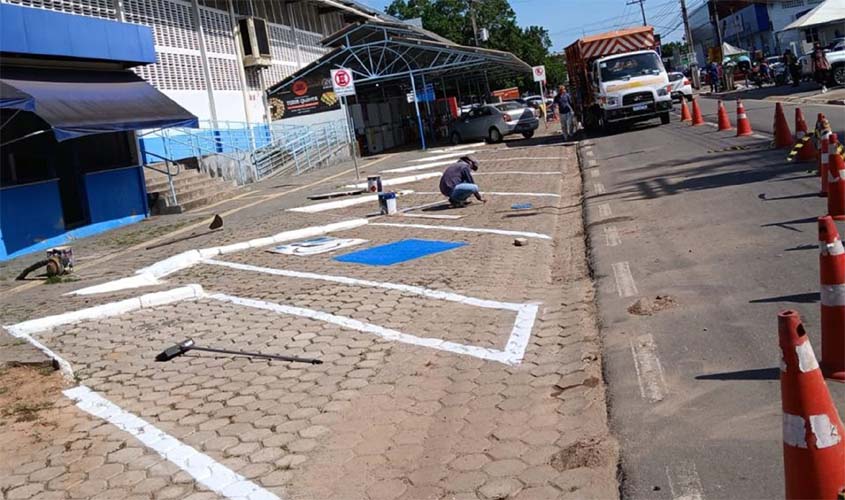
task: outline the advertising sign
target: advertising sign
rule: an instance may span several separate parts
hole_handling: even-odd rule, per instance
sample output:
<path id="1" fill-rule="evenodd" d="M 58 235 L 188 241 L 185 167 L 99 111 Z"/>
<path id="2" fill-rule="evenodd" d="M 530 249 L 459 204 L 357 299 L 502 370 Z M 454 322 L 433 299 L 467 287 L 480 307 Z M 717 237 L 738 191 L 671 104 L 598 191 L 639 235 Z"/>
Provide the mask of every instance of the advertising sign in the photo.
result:
<path id="1" fill-rule="evenodd" d="M 331 78 L 335 94 L 340 97 L 345 96 L 356 95 L 353 75 L 351 71 L 342 67 L 341 69 L 335 69 L 331 70 Z"/>
<path id="2" fill-rule="evenodd" d="M 270 95 L 269 102 L 272 120 L 277 120 L 340 109 L 340 103 L 333 89 L 331 79 L 323 75 L 309 75 L 295 81 L 286 89 Z"/>

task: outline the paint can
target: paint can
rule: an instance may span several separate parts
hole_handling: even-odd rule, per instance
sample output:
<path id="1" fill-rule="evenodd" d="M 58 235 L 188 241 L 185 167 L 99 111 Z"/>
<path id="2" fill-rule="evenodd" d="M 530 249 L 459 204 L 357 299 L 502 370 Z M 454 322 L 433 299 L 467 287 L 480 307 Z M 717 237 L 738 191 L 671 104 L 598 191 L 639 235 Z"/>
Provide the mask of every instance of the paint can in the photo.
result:
<path id="1" fill-rule="evenodd" d="M 373 193 L 381 193 L 383 190 L 382 184 L 380 176 L 367 176 L 367 188 L 368 192 Z"/>
<path id="2" fill-rule="evenodd" d="M 380 193 L 378 194 L 380 210 L 381 214 L 386 215 L 391 215 L 397 213 L 397 204 L 396 193 L 392 192 L 388 192 L 386 193 Z"/>

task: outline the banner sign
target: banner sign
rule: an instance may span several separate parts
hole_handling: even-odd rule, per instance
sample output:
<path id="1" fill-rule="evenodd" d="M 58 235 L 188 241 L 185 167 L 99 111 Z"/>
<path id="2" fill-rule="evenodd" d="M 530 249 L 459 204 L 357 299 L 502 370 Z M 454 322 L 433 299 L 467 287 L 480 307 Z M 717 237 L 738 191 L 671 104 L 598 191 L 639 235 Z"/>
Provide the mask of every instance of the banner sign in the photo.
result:
<path id="1" fill-rule="evenodd" d="M 272 120 L 277 120 L 340 109 L 340 103 L 333 89 L 331 78 L 323 75 L 309 75 L 295 81 L 287 88 L 269 96 L 269 102 Z"/>

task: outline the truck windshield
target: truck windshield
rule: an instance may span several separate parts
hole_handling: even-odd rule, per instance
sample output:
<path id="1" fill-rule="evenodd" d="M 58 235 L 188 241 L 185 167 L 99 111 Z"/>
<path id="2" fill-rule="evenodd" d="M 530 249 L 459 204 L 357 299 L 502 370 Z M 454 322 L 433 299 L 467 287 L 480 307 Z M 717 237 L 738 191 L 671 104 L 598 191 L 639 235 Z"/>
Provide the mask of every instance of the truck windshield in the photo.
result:
<path id="1" fill-rule="evenodd" d="M 605 61 L 599 63 L 601 74 L 601 80 L 605 82 L 609 81 L 629 79 L 638 76 L 659 74 L 662 69 L 660 62 L 655 53 L 641 53 Z"/>

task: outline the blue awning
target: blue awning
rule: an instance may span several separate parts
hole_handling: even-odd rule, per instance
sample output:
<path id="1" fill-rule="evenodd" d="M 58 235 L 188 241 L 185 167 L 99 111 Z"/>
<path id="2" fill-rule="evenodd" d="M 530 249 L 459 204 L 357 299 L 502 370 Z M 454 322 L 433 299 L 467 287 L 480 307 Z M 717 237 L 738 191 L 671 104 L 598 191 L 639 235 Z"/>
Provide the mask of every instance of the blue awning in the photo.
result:
<path id="1" fill-rule="evenodd" d="M 13 109 L 32 112 L 50 125 L 57 140 L 61 141 L 85 135 L 113 132 L 170 127 L 199 127 L 197 118 L 135 74 L 127 70 L 109 71 L 4 67 L 0 82 L 0 108 Z"/>

